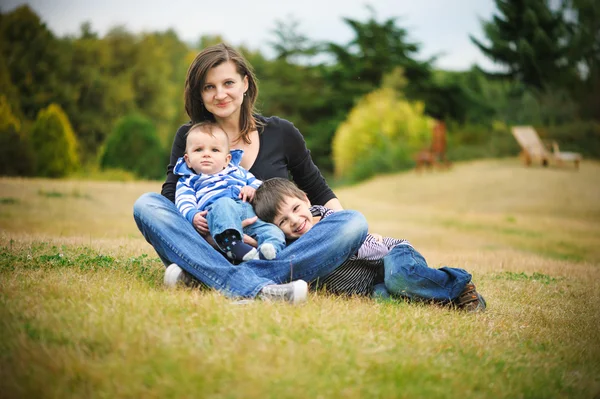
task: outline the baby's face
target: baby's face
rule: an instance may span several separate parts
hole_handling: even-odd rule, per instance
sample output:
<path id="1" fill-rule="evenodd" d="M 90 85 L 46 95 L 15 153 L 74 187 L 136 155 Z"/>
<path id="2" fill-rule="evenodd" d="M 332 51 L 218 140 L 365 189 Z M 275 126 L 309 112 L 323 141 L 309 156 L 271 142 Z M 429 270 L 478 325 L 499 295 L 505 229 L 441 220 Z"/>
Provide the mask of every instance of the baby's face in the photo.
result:
<path id="1" fill-rule="evenodd" d="M 226 134 L 216 126 L 212 128 L 212 135 L 197 128 L 188 134 L 186 145 L 186 152 L 184 156 L 187 166 L 191 168 L 198 174 L 206 174 L 211 175 L 219 172 L 226 168 L 231 158 L 228 148 L 228 140 Z"/>
<path id="2" fill-rule="evenodd" d="M 310 211 L 310 203 L 306 197 L 304 200 L 294 197 L 285 197 L 283 202 L 273 221 L 273 223 L 283 231 L 287 239 L 296 239 L 298 238 L 310 230 L 313 226 L 313 217 Z"/>

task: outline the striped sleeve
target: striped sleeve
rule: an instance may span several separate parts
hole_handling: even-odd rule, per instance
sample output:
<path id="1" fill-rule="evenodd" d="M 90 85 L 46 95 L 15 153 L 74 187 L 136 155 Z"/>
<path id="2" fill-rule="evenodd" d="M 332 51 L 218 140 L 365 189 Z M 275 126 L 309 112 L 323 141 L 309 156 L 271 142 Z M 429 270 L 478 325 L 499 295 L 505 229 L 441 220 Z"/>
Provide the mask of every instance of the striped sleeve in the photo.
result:
<path id="1" fill-rule="evenodd" d="M 180 213 L 192 224 L 194 217 L 199 211 L 197 207 L 196 194 L 194 190 L 189 183 L 190 179 L 186 178 L 181 178 L 178 182 L 176 188 L 175 204 Z"/>
<path id="2" fill-rule="evenodd" d="M 262 183 L 262 181 L 256 178 L 251 172 L 244 170 L 246 177 L 246 181 L 247 185 L 248 185 L 257 190 Z"/>

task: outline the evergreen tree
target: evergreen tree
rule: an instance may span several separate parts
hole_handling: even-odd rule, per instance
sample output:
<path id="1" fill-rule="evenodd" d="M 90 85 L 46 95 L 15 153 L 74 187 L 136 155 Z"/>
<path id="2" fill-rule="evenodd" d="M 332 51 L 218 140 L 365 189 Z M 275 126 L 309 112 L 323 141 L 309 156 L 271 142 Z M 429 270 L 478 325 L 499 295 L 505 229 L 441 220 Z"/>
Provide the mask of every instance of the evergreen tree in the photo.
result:
<path id="1" fill-rule="evenodd" d="M 36 175 L 47 177 L 62 177 L 79 167 L 79 159 L 77 151 L 77 141 L 68 118 L 60 106 L 52 104 L 39 112 L 31 133 L 31 143 L 34 154 L 34 168 Z"/>
<path id="2" fill-rule="evenodd" d="M 482 22 L 484 33 L 490 43 L 488 47 L 475 37 L 470 36 L 473 43 L 491 60 L 506 67 L 508 72 L 497 74 L 512 78 L 523 83 L 527 86 L 540 90 L 553 86 L 563 87 L 573 75 L 574 68 L 568 57 L 569 53 L 569 46 L 567 40 L 567 27 L 563 15 L 563 9 L 552 9 L 546 0 L 494 0 L 500 13 L 493 16 L 492 21 L 486 21 Z"/>

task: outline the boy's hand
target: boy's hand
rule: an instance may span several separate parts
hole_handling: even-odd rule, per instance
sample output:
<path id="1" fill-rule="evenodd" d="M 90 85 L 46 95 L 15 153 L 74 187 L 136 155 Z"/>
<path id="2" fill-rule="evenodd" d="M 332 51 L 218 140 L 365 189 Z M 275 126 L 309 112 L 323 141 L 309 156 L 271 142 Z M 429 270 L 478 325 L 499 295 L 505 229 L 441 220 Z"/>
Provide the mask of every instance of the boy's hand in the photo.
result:
<path id="1" fill-rule="evenodd" d="M 241 190 L 239 196 L 240 200 L 241 198 L 243 202 L 250 202 L 253 200 L 254 196 L 256 190 L 253 187 L 249 186 L 243 186 Z"/>
<path id="2" fill-rule="evenodd" d="M 376 233 L 369 233 L 378 241 L 376 242 L 382 243 L 383 241 L 383 236 L 380 235 Z"/>
<path id="3" fill-rule="evenodd" d="M 258 244 L 256 240 L 248 235 L 244 234 L 243 239 L 244 243 L 245 243 L 254 247 L 258 247 Z M 258 216 L 254 216 L 254 217 L 247 219 L 243 220 L 242 223 L 242 228 L 246 227 L 252 224 L 258 220 Z"/>
<path id="4" fill-rule="evenodd" d="M 198 232 L 202 235 L 205 236 L 209 234 L 208 224 L 206 218 L 205 218 L 208 212 L 207 209 L 196 214 L 193 219 L 193 225 Z"/>

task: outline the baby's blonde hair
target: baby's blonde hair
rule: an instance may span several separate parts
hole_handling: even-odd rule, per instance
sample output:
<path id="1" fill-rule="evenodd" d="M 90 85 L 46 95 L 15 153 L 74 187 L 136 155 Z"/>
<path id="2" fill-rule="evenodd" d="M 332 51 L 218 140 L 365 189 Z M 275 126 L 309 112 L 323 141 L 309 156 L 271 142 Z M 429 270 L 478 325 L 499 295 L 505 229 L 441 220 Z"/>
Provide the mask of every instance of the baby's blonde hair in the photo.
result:
<path id="1" fill-rule="evenodd" d="M 187 140 L 190 134 L 197 131 L 211 136 L 216 138 L 214 130 L 216 128 L 218 132 L 222 132 L 225 139 L 225 145 L 226 151 L 230 151 L 230 145 L 228 136 L 226 132 L 222 129 L 215 123 L 210 121 L 203 121 L 192 125 L 185 135 L 186 144 L 186 148 L 185 152 L 187 153 L 187 147 L 188 143 Z"/>

